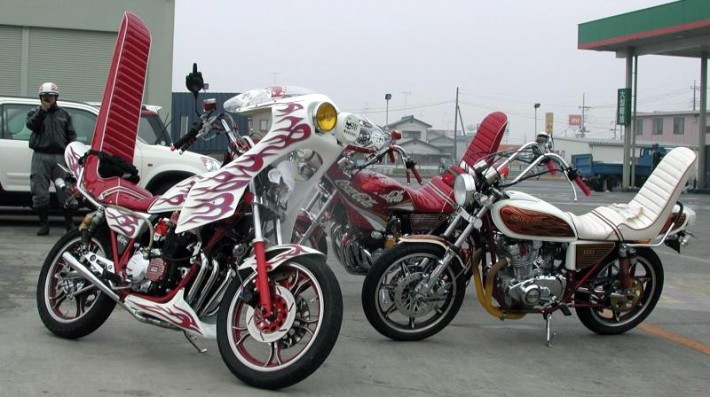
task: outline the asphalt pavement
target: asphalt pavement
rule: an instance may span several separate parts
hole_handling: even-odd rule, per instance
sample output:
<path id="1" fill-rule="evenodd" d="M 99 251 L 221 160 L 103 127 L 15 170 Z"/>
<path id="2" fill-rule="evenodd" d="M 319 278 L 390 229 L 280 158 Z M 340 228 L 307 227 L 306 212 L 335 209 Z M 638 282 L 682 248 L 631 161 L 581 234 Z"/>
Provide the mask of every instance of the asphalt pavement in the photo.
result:
<path id="1" fill-rule="evenodd" d="M 361 277 L 347 274 L 331 255 L 328 262 L 338 277 L 344 297 L 344 321 L 338 342 L 324 365 L 306 380 L 280 392 L 267 392 L 244 385 L 230 373 L 223 363 L 214 341 L 197 340 L 208 352 L 200 355 L 179 333 L 136 322 L 119 307 L 101 328 L 81 340 L 65 340 L 54 336 L 42 326 L 35 304 L 36 282 L 43 259 L 62 231 L 60 217 L 54 218 L 50 237 L 36 237 L 36 219 L 25 210 L 0 209 L 0 397 L 38 396 L 141 396 L 259 396 L 274 395 L 305 396 L 591 396 L 707 396 L 710 388 L 710 260 L 710 195 L 684 194 L 682 200 L 697 211 L 696 238 L 680 255 L 665 247 L 656 249 L 665 267 L 665 288 L 657 308 L 640 327 L 618 336 L 599 336 L 586 329 L 573 314 L 568 318 L 557 312 L 551 321 L 557 334 L 548 348 L 545 344 L 544 322 L 541 315 L 529 315 L 520 320 L 499 321 L 486 313 L 479 305 L 471 287 L 460 313 L 445 330 L 424 341 L 405 343 L 391 341 L 377 333 L 366 320 L 360 304 Z M 565 210 L 581 214 L 603 203 L 627 203 L 634 193 L 598 193 L 571 203 L 569 189 L 558 183 L 533 180 L 522 185 L 521 189 L 542 197 Z"/>

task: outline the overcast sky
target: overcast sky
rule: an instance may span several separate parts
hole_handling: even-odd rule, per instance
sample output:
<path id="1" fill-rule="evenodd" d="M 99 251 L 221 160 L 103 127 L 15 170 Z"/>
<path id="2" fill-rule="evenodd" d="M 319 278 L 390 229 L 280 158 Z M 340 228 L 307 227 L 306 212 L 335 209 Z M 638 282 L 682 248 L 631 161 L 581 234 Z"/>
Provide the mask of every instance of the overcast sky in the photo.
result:
<path id="1" fill-rule="evenodd" d="M 535 128 L 534 102 L 541 103 L 537 116 L 538 131 L 544 129 L 544 113 L 554 112 L 555 134 L 564 135 L 569 114 L 579 114 L 585 96 L 587 127 L 593 137 L 606 138 L 612 136 L 617 89 L 625 85 L 625 60 L 616 58 L 613 53 L 577 49 L 578 24 L 670 2 L 666 0 L 366 0 L 344 1 L 305 0 L 290 1 L 175 0 L 175 18 L 173 91 L 185 91 L 184 78 L 196 61 L 212 92 L 238 92 L 275 84 L 304 86 L 330 96 L 341 110 L 367 114 L 375 122 L 384 124 L 386 117 L 385 93 L 391 93 L 388 117 L 390 122 L 410 114 L 438 128 L 453 129 L 456 87 L 460 90 L 460 103 L 464 124 L 475 125 L 492 110 L 501 110 L 509 115 L 511 132 L 507 143 L 521 143 L 525 138 L 532 139 Z M 692 110 L 694 81 L 699 85 L 700 60 L 672 57 L 646 56 L 639 58 L 639 111 L 670 110 Z"/>

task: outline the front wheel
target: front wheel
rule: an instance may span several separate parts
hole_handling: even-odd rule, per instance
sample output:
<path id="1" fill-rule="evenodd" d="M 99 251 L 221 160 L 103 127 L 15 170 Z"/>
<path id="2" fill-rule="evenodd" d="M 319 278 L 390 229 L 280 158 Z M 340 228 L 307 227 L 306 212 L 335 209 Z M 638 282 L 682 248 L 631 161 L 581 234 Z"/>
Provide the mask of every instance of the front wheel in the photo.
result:
<path id="1" fill-rule="evenodd" d="M 366 276 L 363 284 L 361 297 L 363 309 L 370 324 L 383 335 L 395 340 L 411 341 L 424 339 L 437 333 L 448 325 L 458 312 L 464 300 L 466 281 L 462 265 L 457 259 L 453 259 L 437 280 L 429 281 L 431 288 L 428 292 L 422 288 L 425 281 L 429 279 L 432 272 L 445 252 L 443 247 L 430 244 L 414 244 L 404 243 L 396 246 L 379 257 Z"/>
<path id="2" fill-rule="evenodd" d="M 80 230 L 74 229 L 61 237 L 50 251 L 45 260 L 41 270 L 37 285 L 37 304 L 40 317 L 45 326 L 53 333 L 61 337 L 72 339 L 83 337 L 98 329 L 109 317 L 116 303 L 72 268 L 62 257 L 63 253 L 68 252 L 78 259 L 80 258 L 81 234 Z M 96 238 L 92 238 L 88 249 L 106 258 L 107 243 Z"/>
<path id="3" fill-rule="evenodd" d="M 595 333 L 607 335 L 618 334 L 625 332 L 637 326 L 652 312 L 660 297 L 663 288 L 664 278 L 664 273 L 660 258 L 650 249 L 644 248 L 637 251 L 636 263 L 631 266 L 630 271 L 632 281 L 630 289 L 624 289 L 620 278 L 618 259 L 603 266 L 589 280 L 586 288 L 582 289 L 575 294 L 575 300 L 580 303 L 596 305 L 591 307 L 576 307 L 576 312 L 582 324 Z"/>
<path id="4" fill-rule="evenodd" d="M 343 308 L 341 291 L 335 276 L 323 259 L 308 257 L 298 257 L 281 265 L 269 273 L 272 291 L 273 315 L 267 318 L 259 314 L 258 295 L 255 290 L 256 276 L 254 272 L 242 280 L 235 280 L 228 289 L 218 314 L 217 325 L 217 339 L 220 353 L 225 363 L 235 376 L 247 384 L 264 389 L 279 389 L 299 382 L 314 372 L 325 360 L 334 346 L 342 324 Z"/>

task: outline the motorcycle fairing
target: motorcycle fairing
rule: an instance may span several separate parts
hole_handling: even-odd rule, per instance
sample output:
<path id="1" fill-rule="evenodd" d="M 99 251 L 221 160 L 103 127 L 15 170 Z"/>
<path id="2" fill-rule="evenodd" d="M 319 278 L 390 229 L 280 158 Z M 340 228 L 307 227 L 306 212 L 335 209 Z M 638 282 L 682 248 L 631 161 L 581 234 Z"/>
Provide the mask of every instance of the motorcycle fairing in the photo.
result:
<path id="1" fill-rule="evenodd" d="M 111 230 L 119 234 L 133 239 L 137 237 L 146 225 L 149 215 L 147 214 L 136 212 L 117 206 L 107 206 L 105 210 L 106 221 Z"/>
<path id="2" fill-rule="evenodd" d="M 307 246 L 291 244 L 285 244 L 287 245 L 273 246 L 269 247 L 265 250 L 269 271 L 272 271 L 282 264 L 294 258 L 309 255 L 316 255 L 322 257 L 326 257 L 323 253 Z M 257 263 L 255 255 L 245 259 L 239 267 L 238 270 L 250 269 L 256 270 Z"/>
<path id="3" fill-rule="evenodd" d="M 159 213 L 175 211 L 180 211 L 185 203 L 188 194 L 190 190 L 199 180 L 203 179 L 203 175 L 193 175 L 170 188 L 153 203 L 148 210 L 149 213 Z"/>
<path id="4" fill-rule="evenodd" d="M 153 317 L 166 321 L 185 331 L 202 336 L 209 339 L 216 339 L 216 329 L 214 324 L 208 324 L 201 321 L 198 316 L 190 306 L 184 299 L 184 288 L 180 288 L 169 302 L 161 303 L 156 302 L 131 294 L 125 298 L 124 303 L 130 308 L 136 311 L 141 315 Z"/>
<path id="5" fill-rule="evenodd" d="M 308 108 L 329 100 L 326 96 L 313 94 L 294 101 L 277 103 L 271 108 L 273 124 L 270 132 L 252 148 L 221 169 L 205 174 L 202 179 L 196 182 L 189 191 L 177 223 L 176 234 L 188 230 L 229 217 L 234 213 L 243 194 L 255 176 L 279 159 L 290 152 L 312 145 L 315 133 L 310 116 L 314 110 Z M 321 139 L 334 139 L 331 134 Z"/>

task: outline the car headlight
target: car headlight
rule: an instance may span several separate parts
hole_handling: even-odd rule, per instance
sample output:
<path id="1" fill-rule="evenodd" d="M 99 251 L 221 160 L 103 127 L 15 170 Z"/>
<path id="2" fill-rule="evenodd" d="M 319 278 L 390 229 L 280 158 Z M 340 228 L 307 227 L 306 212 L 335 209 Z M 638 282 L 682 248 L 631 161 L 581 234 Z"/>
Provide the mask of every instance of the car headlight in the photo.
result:
<path id="1" fill-rule="evenodd" d="M 314 123 L 319 132 L 329 132 L 335 128 L 337 121 L 337 111 L 334 105 L 328 102 L 324 102 L 317 106 Z"/>
<path id="2" fill-rule="evenodd" d="M 471 201 L 476 190 L 476 186 L 475 179 L 472 175 L 468 174 L 461 174 L 456 177 L 454 185 L 454 197 L 456 202 L 459 206 L 463 206 Z"/>
<path id="3" fill-rule="evenodd" d="M 202 156 L 201 160 L 205 169 L 209 172 L 215 171 L 219 169 L 221 165 L 221 163 L 215 159 L 211 157 Z"/>

